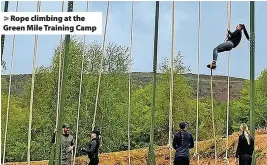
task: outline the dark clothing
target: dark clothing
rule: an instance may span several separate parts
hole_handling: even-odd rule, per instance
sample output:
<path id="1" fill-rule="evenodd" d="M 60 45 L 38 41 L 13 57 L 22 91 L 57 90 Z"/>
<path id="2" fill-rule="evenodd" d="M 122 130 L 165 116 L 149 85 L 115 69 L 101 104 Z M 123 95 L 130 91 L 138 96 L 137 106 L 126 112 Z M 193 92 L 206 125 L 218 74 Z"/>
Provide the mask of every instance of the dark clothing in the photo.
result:
<path id="1" fill-rule="evenodd" d="M 240 157 L 239 160 L 239 165 L 251 165 L 252 161 L 252 158 L 244 158 Z"/>
<path id="2" fill-rule="evenodd" d="M 244 132 L 243 131 L 242 135 L 239 136 L 237 149 L 236 153 L 236 157 L 239 158 L 239 164 L 242 165 L 251 165 L 252 157 L 254 149 L 254 139 L 249 135 L 250 142 L 250 146 L 248 143 L 246 138 L 244 134 Z"/>
<path id="3" fill-rule="evenodd" d="M 93 138 L 90 144 L 89 142 L 88 149 L 83 148 L 82 151 L 88 154 L 88 159 L 89 157 L 90 161 L 89 165 L 98 165 L 99 161 L 98 155 L 99 151 L 100 142 L 98 138 L 94 138 L 94 140 Z"/>
<path id="4" fill-rule="evenodd" d="M 184 130 L 182 130 L 178 132 L 174 135 L 173 143 L 173 147 L 176 151 L 175 156 L 175 158 L 183 157 L 184 158 L 188 158 L 190 157 L 189 153 L 189 149 L 193 148 L 194 146 L 194 141 L 192 136 L 191 133 L 188 132 Z"/>
<path id="5" fill-rule="evenodd" d="M 231 41 L 234 45 L 233 48 L 234 48 L 240 43 L 242 36 L 242 30 L 236 30 L 232 33 L 231 31 L 228 31 L 228 33 L 230 36 L 227 40 L 227 41 Z"/>
<path id="6" fill-rule="evenodd" d="M 175 157 L 174 161 L 174 165 L 189 165 L 190 163 L 190 161 L 188 157 Z"/>
<path id="7" fill-rule="evenodd" d="M 232 33 L 231 31 L 228 31 L 229 36 L 226 42 L 219 44 L 213 51 L 213 61 L 217 61 L 218 53 L 219 53 L 232 50 L 234 48 L 240 43 L 242 36 L 242 30 L 236 30 Z"/>
<path id="8" fill-rule="evenodd" d="M 250 146 L 247 142 L 247 140 L 244 134 L 243 132 L 243 134 L 239 136 L 237 149 L 236 156 L 237 157 L 248 157 L 246 156 L 251 157 L 253 155 L 254 147 L 254 139 L 249 135 L 250 142 Z"/>
<path id="9" fill-rule="evenodd" d="M 99 161 L 98 157 L 97 159 L 90 159 L 90 161 L 88 165 L 98 165 Z"/>

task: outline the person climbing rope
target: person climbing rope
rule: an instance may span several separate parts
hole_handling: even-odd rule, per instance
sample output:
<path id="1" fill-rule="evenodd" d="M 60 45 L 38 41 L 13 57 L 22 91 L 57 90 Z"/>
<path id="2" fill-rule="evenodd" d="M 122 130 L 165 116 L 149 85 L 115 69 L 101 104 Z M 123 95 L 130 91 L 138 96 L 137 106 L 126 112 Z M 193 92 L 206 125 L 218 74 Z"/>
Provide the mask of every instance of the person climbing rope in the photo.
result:
<path id="1" fill-rule="evenodd" d="M 91 136 L 91 141 L 88 146 L 88 149 L 84 148 L 81 148 L 81 151 L 87 153 L 88 155 L 89 161 L 90 161 L 88 165 L 98 165 L 99 161 L 98 152 L 99 154 L 100 140 L 100 132 L 95 130 L 96 131 L 92 131 Z"/>
<path id="2" fill-rule="evenodd" d="M 194 147 L 194 141 L 191 133 L 187 132 L 186 127 L 186 123 L 183 122 L 179 124 L 180 130 L 174 135 L 173 142 L 173 147 L 176 151 L 174 161 L 174 165 L 189 165 L 190 163 L 190 159 L 189 150 Z"/>
<path id="3" fill-rule="evenodd" d="M 251 165 L 252 161 L 252 157 L 254 149 L 254 141 L 253 137 L 249 134 L 248 126 L 244 123 L 242 125 L 241 123 L 240 129 L 242 133 L 239 137 L 238 142 L 238 144 L 236 154 L 236 164 L 238 164 L 238 160 L 240 165 Z"/>
<path id="4" fill-rule="evenodd" d="M 249 36 L 244 24 L 239 24 L 236 26 L 236 30 L 232 33 L 229 28 L 228 30 L 227 28 L 227 35 L 226 42 L 222 43 L 215 48 L 214 47 L 213 54 L 213 59 L 212 64 L 208 64 L 207 67 L 211 69 L 215 69 L 217 67 L 216 64 L 217 58 L 219 53 L 232 50 L 233 48 L 237 47 L 241 40 L 242 36 L 242 29 L 247 39 L 248 40 L 249 40 Z"/>
<path id="5" fill-rule="evenodd" d="M 62 126 L 62 130 L 61 143 L 61 165 L 71 165 L 72 153 L 73 148 L 74 150 L 74 138 L 70 133 L 69 125 L 66 123 L 65 122 Z M 53 134 L 52 143 L 56 142 L 55 141 L 55 137 L 56 129 L 55 129 Z"/>

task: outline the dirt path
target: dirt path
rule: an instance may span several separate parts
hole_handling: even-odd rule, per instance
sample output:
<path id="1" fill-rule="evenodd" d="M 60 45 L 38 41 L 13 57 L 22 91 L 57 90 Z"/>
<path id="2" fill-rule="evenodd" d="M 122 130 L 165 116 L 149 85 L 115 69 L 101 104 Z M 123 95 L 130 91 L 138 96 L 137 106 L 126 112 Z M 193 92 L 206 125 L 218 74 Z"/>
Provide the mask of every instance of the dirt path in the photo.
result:
<path id="1" fill-rule="evenodd" d="M 99 165 L 128 165 L 128 153 L 126 150 L 121 152 L 106 153 L 100 155 L 100 161 Z M 256 138 L 256 154 L 258 158 L 257 161 L 257 165 L 267 165 L 267 132 L 260 132 L 262 133 L 257 133 Z M 210 141 L 199 142 L 200 161 L 200 165 L 214 165 L 214 159 L 212 155 L 215 152 L 212 148 L 212 142 Z M 133 150 L 131 152 L 131 165 L 146 165 L 147 152 L 147 148 L 143 149 Z M 166 146 L 161 146 L 156 149 L 156 157 L 157 165 L 169 165 L 169 151 Z M 236 146 L 238 135 L 236 134 L 229 138 L 229 146 L 231 146 L 229 150 L 230 157 L 229 159 L 230 165 L 236 165 L 233 157 Z M 219 165 L 223 165 L 224 147 L 224 141 L 223 139 L 218 142 L 218 152 L 219 158 L 217 164 Z M 76 165 L 85 165 L 88 160 L 85 156 L 77 158 Z M 39 161 L 37 162 L 32 162 L 31 165 L 47 165 L 47 161 Z M 24 161 L 23 163 L 6 163 L 6 165 L 27 165 Z M 197 161 L 192 158 L 190 165 L 197 165 Z M 194 151 L 194 149 L 191 150 Z"/>

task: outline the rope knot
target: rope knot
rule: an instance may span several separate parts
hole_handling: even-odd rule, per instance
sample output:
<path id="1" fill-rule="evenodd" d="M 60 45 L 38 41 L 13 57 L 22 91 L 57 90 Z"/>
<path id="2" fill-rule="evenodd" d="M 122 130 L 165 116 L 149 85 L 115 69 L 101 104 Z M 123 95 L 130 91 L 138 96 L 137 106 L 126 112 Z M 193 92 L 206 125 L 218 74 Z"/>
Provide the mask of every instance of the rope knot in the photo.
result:
<path id="1" fill-rule="evenodd" d="M 199 158 L 200 154 L 197 152 L 196 151 L 193 155 L 193 158 L 197 158 L 195 157 Z"/>
<path id="2" fill-rule="evenodd" d="M 223 158 L 224 164 L 228 164 L 227 165 L 229 164 L 229 161 L 227 157 L 225 157 Z"/>

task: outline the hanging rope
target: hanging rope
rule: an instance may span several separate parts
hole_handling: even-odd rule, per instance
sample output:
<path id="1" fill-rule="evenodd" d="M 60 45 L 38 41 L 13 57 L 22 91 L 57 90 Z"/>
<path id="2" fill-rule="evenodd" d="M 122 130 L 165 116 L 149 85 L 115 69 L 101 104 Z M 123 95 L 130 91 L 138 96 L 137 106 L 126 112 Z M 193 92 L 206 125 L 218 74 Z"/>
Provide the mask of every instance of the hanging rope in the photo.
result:
<path id="1" fill-rule="evenodd" d="M 171 40 L 171 58 L 170 77 L 170 98 L 169 107 L 170 105 L 169 114 L 169 147 L 169 161 L 170 165 L 172 165 L 172 146 L 171 148 L 172 142 L 172 123 L 173 117 L 172 117 L 173 99 L 173 85 L 174 77 L 173 79 L 174 61 L 174 43 L 175 37 L 174 39 L 175 33 L 175 1 L 173 1 L 172 6 L 172 19 Z"/>
<path id="2" fill-rule="evenodd" d="M 226 126 L 227 124 L 226 132 L 227 136 L 226 134 L 226 148 L 225 163 L 228 164 L 229 164 L 228 156 L 229 144 L 229 115 L 230 99 L 230 50 L 228 53 L 228 87 L 227 104 L 227 113 Z M 229 2 L 227 2 L 227 28 L 230 29 L 231 25 L 231 1 Z"/>
<path id="3" fill-rule="evenodd" d="M 196 107 L 197 109 L 197 113 L 196 130 L 196 140 L 195 155 L 193 156 L 197 156 L 197 164 L 199 165 L 200 157 L 199 158 L 198 147 L 198 138 L 199 122 L 199 91 L 200 75 L 200 34 L 201 12 L 201 1 L 199 1 L 198 6 L 198 54 L 197 61 L 198 71 L 197 75 L 198 73 L 197 80 L 197 103 Z"/>
<path id="4" fill-rule="evenodd" d="M 33 103 L 33 102 L 34 87 L 36 66 L 36 61 L 38 46 L 38 35 L 35 35 L 34 40 L 34 45 L 33 66 L 32 75 L 31 90 L 30 107 L 29 117 L 29 121 L 28 136 L 28 146 L 27 159 L 28 165 L 30 165 L 30 155 L 31 139 L 31 135 L 32 123 L 32 119 Z M 37 4 L 37 12 L 40 12 L 41 5 L 41 1 L 38 1 Z"/>
<path id="5" fill-rule="evenodd" d="M 128 88 L 128 165 L 132 164 L 131 163 L 131 146 L 130 131 L 131 117 L 130 119 L 131 115 L 131 69 L 132 55 L 133 39 L 133 33 L 134 17 L 134 1 L 132 1 L 131 16 L 131 26 L 130 43 L 130 51 L 129 60 L 130 62 L 129 67 Z"/>
<path id="6" fill-rule="evenodd" d="M 215 116 L 214 112 L 213 97 L 213 83 L 212 72 L 212 68 L 211 71 L 211 77 L 210 81 L 211 95 L 211 105 L 212 117 L 213 133 L 214 146 L 215 154 L 215 165 L 217 164 L 217 147 L 216 136 L 215 121 L 214 116 Z"/>
<path id="7" fill-rule="evenodd" d="M 58 86 L 57 90 L 58 88 L 57 97 L 57 103 L 56 118 L 56 128 L 55 128 L 56 130 L 58 125 L 58 121 L 60 106 L 60 101 L 61 85 L 61 80 L 62 64 L 62 54 L 63 46 L 62 48 L 63 35 L 61 35 L 60 38 L 59 53 L 59 62 L 58 67 L 59 65 L 58 74 Z M 64 12 L 64 1 L 62 1 L 62 8 L 61 12 Z M 56 135 L 55 137 L 55 145 L 56 143 Z"/>
<path id="8" fill-rule="evenodd" d="M 4 137 L 3 152 L 3 160 L 2 164 L 4 165 L 5 163 L 5 156 L 6 148 L 7 134 L 8 126 L 9 116 L 10 100 L 11 90 L 11 86 L 13 70 L 14 57 L 15 51 L 15 45 L 16 35 L 13 35 L 12 46 L 12 47 L 11 64 L 9 80 L 9 82 L 8 96 L 7 105 L 6 116 L 5 133 Z M 14 12 L 18 12 L 19 2 L 18 0 L 16 3 L 16 11 Z"/>
<path id="9" fill-rule="evenodd" d="M 81 66 L 80 79 L 79 95 L 78 104 L 77 117 L 76 130 L 77 128 L 76 133 L 75 144 L 73 160 L 73 165 L 75 165 L 75 159 L 77 152 L 78 135 L 79 125 L 80 112 L 81 102 L 81 98 L 82 86 L 83 78 L 84 66 L 85 52 L 86 36 L 85 34 L 83 37 L 83 50 Z M 89 7 L 89 3 L 87 0 L 86 5 L 86 12 L 88 12 Z"/>
<path id="10" fill-rule="evenodd" d="M 105 26 L 104 35 L 102 47 L 102 52 L 100 66 L 99 72 L 98 83 L 96 97 L 95 107 L 93 121 L 92 127 L 92 131 L 94 130 L 95 126 L 96 115 L 97 111 L 98 103 L 99 96 L 100 84 L 103 67 L 104 56 L 105 50 L 105 44 L 106 38 L 107 26 L 108 20 L 109 10 L 109 6 L 110 2 L 108 0 L 107 5 L 106 15 Z"/>

